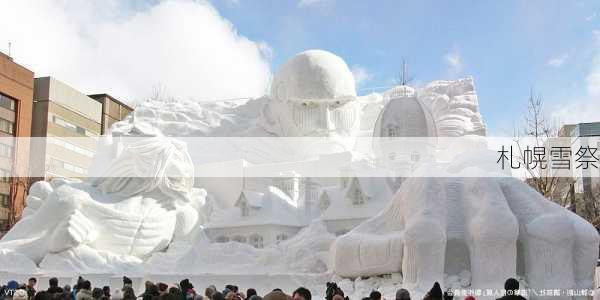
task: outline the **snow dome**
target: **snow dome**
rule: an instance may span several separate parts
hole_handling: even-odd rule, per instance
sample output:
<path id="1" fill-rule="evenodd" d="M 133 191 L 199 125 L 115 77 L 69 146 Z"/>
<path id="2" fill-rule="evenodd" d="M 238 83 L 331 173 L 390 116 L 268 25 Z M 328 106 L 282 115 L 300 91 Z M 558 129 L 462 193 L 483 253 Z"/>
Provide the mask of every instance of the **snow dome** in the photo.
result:
<path id="1" fill-rule="evenodd" d="M 290 101 L 321 100 L 321 101 L 356 96 L 355 83 L 353 76 L 350 70 L 344 60 L 330 52 L 322 50 L 309 50 L 300 53 L 285 64 L 274 76 L 271 91 L 271 98 L 285 102 Z"/>

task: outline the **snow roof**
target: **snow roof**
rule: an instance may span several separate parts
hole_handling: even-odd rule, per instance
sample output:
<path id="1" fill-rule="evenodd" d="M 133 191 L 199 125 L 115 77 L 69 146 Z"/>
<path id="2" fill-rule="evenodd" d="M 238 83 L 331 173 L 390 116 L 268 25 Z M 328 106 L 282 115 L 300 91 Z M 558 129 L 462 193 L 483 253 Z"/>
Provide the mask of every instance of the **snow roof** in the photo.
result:
<path id="1" fill-rule="evenodd" d="M 366 178 L 358 177 L 354 177 L 346 189 L 342 189 L 337 187 L 321 189 L 320 196 L 325 192 L 330 198 L 330 206 L 321 214 L 321 219 L 326 220 L 363 219 L 371 217 L 380 212 L 391 199 L 394 193 L 387 182 L 387 178 L 372 177 Z M 353 204 L 351 199 L 348 198 L 348 193 L 354 184 L 361 189 L 363 193 L 370 198 L 362 204 Z"/>
<path id="2" fill-rule="evenodd" d="M 243 191 L 239 198 L 243 195 L 248 202 L 255 210 L 247 216 L 242 216 L 239 207 L 235 207 L 225 210 L 223 213 L 219 214 L 204 227 L 209 228 L 222 228 L 243 227 L 265 225 L 277 225 L 297 227 L 302 227 L 307 225 L 305 221 L 299 215 L 294 201 L 281 190 L 270 185 L 265 193 L 250 191 Z M 236 206 L 240 203 L 238 199 Z"/>

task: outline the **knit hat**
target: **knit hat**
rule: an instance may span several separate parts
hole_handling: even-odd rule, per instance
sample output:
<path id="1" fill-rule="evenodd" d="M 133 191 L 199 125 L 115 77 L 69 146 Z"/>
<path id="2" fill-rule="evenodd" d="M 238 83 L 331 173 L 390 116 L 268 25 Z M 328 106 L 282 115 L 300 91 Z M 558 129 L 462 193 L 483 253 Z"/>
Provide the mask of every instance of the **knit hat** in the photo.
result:
<path id="1" fill-rule="evenodd" d="M 398 300 L 410 300 L 410 294 L 408 290 L 404 289 L 400 289 L 396 292 L 396 296 L 395 299 Z"/>
<path id="2" fill-rule="evenodd" d="M 442 299 L 443 295 L 443 293 L 441 288 L 438 282 L 435 282 L 432 288 L 429 292 L 430 297 L 431 297 L 434 299 Z"/>
<path id="3" fill-rule="evenodd" d="M 28 295 L 26 290 L 20 289 L 19 289 L 15 291 L 12 298 L 14 300 L 26 300 L 28 299 Z"/>
<path id="4" fill-rule="evenodd" d="M 123 276 L 123 284 L 126 285 L 128 285 L 126 284 L 130 285 L 132 284 L 132 280 L 126 276 Z"/>
<path id="5" fill-rule="evenodd" d="M 18 282 L 13 280 L 12 280 L 7 283 L 7 289 L 12 290 L 14 290 L 18 288 Z"/>

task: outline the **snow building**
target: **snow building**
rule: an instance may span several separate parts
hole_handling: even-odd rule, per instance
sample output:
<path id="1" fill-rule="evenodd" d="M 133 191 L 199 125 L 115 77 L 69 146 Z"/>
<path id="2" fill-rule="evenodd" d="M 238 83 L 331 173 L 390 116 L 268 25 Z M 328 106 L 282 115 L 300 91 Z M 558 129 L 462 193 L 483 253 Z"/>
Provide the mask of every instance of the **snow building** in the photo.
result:
<path id="1" fill-rule="evenodd" d="M 304 218 L 298 214 L 298 207 L 294 200 L 277 187 L 271 186 L 264 192 L 245 190 L 241 192 L 233 208 L 214 213 L 209 222 L 205 227 L 207 234 L 212 241 L 221 243 L 232 241 L 249 244 L 257 248 L 261 248 L 278 243 L 291 237 L 308 224 Z"/>
<path id="2" fill-rule="evenodd" d="M 372 177 L 341 177 L 339 186 L 326 187 L 320 190 L 318 201 L 318 206 L 321 212 L 321 218 L 325 223 L 328 231 L 338 236 L 345 234 L 364 221 L 374 216 L 382 210 L 385 205 L 389 203 L 395 191 L 389 182 L 390 178 Z"/>

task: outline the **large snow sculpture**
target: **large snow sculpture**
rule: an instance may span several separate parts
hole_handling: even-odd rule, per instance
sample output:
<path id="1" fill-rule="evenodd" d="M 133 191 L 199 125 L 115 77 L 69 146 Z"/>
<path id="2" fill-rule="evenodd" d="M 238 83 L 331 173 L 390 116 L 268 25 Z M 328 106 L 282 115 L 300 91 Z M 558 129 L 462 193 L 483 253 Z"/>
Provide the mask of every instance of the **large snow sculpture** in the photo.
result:
<path id="1" fill-rule="evenodd" d="M 349 277 L 366 276 L 399 272 L 403 273 L 404 285 L 416 291 L 426 291 L 435 280 L 443 284 L 444 274 L 453 275 L 470 271 L 472 275 L 471 288 L 502 288 L 503 281 L 518 274 L 524 276 L 532 289 L 546 289 L 591 288 L 599 240 L 598 234 L 594 227 L 578 216 L 550 201 L 518 179 L 502 177 L 472 178 L 452 176 L 456 178 L 429 178 L 411 177 L 404 182 L 388 207 L 378 215 L 363 223 L 347 234 L 337 239 L 333 248 L 334 270 L 338 275 Z M 439 166 L 427 165 L 422 168 L 437 168 L 438 174 L 451 174 Z"/>
<path id="2" fill-rule="evenodd" d="M 130 124 L 129 135 L 134 137 L 113 145 L 116 151 L 114 159 L 110 159 L 99 177 L 86 182 L 74 182 L 61 179 L 50 182 L 38 182 L 33 185 L 27 200 L 28 209 L 25 215 L 0 241 L 0 248 L 3 252 L 0 260 L 8 270 L 12 261 L 24 261 L 23 256 L 46 270 L 75 270 L 81 272 L 119 272 L 136 270 L 140 263 L 156 252 L 165 250 L 175 240 L 185 238 L 196 225 L 198 214 L 191 204 L 190 194 L 193 184 L 193 165 L 188 155 L 185 145 L 138 124 Z M 20 257 L 15 260 L 10 257 Z"/>

